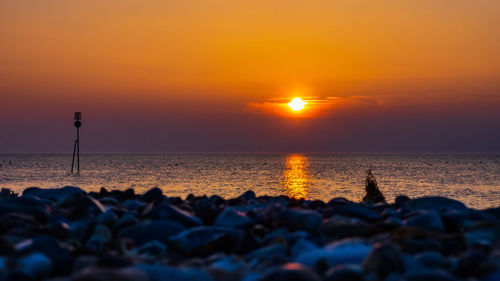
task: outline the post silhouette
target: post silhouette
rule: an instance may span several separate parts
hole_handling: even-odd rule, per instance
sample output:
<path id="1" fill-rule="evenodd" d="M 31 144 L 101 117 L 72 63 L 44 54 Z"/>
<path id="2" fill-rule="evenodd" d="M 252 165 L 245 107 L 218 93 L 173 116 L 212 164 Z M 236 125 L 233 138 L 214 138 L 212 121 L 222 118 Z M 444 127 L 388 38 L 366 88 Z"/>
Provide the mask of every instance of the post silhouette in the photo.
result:
<path id="1" fill-rule="evenodd" d="M 71 172 L 73 175 L 74 169 L 75 160 L 75 156 L 76 154 L 77 162 L 77 171 L 78 175 L 80 171 L 79 148 L 79 129 L 81 126 L 81 112 L 75 112 L 74 115 L 74 121 L 75 119 L 74 125 L 76 128 L 76 133 L 77 133 L 75 142 L 74 143 L 73 157 L 72 158 Z"/>

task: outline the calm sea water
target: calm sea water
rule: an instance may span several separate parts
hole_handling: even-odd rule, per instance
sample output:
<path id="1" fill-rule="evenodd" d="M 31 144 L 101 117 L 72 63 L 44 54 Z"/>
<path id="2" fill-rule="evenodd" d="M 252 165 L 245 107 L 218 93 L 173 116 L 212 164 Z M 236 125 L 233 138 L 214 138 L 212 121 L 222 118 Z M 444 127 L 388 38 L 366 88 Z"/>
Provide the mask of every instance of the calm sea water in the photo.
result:
<path id="1" fill-rule="evenodd" d="M 71 154 L 0 154 L 0 187 L 6 187 L 19 192 L 28 187 L 37 186 L 44 188 L 72 185 L 96 191 L 102 187 L 123 189 L 133 188 L 139 193 L 156 186 L 161 188 L 167 196 L 179 196 L 184 197 L 191 193 L 198 195 L 208 195 L 217 194 L 226 198 L 234 197 L 249 189 L 253 190 L 259 195 L 286 195 L 300 198 L 328 200 L 334 197 L 344 197 L 354 201 L 360 201 L 364 194 L 364 181 L 367 170 L 371 165 L 383 193 L 389 201 L 393 201 L 396 196 L 402 194 L 412 197 L 431 195 L 445 196 L 459 200 L 474 208 L 500 207 L 500 155 L 345 155 L 323 154 L 212 154 L 192 154 L 178 155 L 170 154 L 148 155 L 81 155 L 81 175 L 70 175 Z"/>

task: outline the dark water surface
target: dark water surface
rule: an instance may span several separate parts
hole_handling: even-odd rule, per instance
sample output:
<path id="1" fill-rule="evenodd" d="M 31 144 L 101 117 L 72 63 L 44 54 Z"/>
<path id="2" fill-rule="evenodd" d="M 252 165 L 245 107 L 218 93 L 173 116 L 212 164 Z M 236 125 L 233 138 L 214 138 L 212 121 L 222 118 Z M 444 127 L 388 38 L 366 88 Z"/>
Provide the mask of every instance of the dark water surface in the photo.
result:
<path id="1" fill-rule="evenodd" d="M 102 187 L 124 189 L 132 187 L 139 193 L 156 186 L 160 187 L 166 195 L 184 197 L 190 193 L 197 195 L 208 195 L 217 194 L 227 198 L 234 197 L 249 189 L 253 190 L 259 195 L 286 195 L 300 198 L 328 200 L 334 197 L 344 197 L 354 201 L 360 201 L 364 193 L 364 181 L 367 169 L 372 166 L 382 191 L 389 201 L 393 201 L 396 196 L 402 194 L 412 197 L 431 195 L 445 196 L 459 200 L 474 208 L 496 207 L 500 205 L 500 155 L 347 155 L 325 154 L 189 154 L 121 155 L 81 155 L 81 172 L 79 176 L 69 174 L 72 154 L 0 154 L 0 187 L 7 187 L 19 192 L 27 187 L 36 186 L 45 188 L 69 185 L 78 186 L 87 190 L 98 190 Z"/>

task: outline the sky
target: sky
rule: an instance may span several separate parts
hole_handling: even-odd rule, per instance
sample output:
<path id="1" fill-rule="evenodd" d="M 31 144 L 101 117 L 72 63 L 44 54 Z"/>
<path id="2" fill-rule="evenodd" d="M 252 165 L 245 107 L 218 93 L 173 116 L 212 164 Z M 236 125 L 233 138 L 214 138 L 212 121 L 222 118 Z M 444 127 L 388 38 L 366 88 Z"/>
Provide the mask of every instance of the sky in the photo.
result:
<path id="1" fill-rule="evenodd" d="M 163 0 L 39 0 L 0 0 L 0 152 L 72 152 L 74 137 L 73 112 L 82 111 L 81 153 L 243 152 L 424 153 L 500 153 L 500 2 L 495 0 L 386 1 L 268 0 L 264 1 L 202 0 L 167 1 Z M 294 97 L 299 97 L 307 103 L 302 111 L 292 112 L 287 105 Z"/>

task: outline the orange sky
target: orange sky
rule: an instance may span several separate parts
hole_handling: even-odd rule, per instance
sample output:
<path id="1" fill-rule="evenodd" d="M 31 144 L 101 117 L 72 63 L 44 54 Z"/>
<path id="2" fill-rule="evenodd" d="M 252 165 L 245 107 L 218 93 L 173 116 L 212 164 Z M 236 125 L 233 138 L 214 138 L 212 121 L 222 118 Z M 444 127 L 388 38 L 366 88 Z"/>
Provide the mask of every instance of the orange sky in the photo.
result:
<path id="1" fill-rule="evenodd" d="M 325 107 L 312 115 L 319 118 L 333 113 L 332 108 L 339 111 L 355 108 L 359 100 L 369 100 L 381 105 L 393 107 L 428 104 L 481 104 L 500 109 L 500 2 L 495 0 L 467 1 L 462 0 L 422 1 L 322 1 L 276 0 L 254 1 L 216 0 L 207 1 L 121 0 L 64 0 L 34 1 L 0 1 L 0 117 L 23 121 L 25 112 L 49 112 L 54 116 L 76 108 L 105 115 L 102 111 L 130 110 L 137 115 L 149 115 L 159 118 L 169 109 L 187 114 L 219 115 L 225 112 L 283 117 L 272 110 L 261 109 L 281 98 L 291 98 L 298 89 L 306 89 L 303 94 L 319 100 L 335 99 L 338 103 L 333 107 Z"/>

